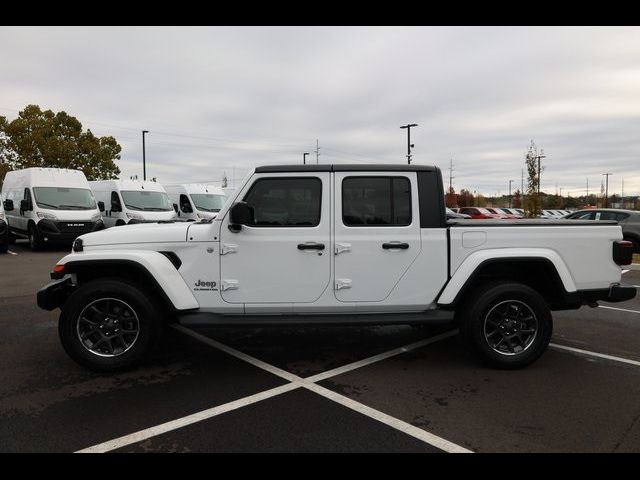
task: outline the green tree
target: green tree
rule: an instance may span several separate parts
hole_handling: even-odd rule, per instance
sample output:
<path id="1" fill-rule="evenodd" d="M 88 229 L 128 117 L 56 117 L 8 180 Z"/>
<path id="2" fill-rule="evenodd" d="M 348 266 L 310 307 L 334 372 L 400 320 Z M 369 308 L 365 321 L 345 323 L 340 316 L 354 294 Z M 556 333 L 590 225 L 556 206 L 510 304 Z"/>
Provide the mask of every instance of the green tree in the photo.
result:
<path id="1" fill-rule="evenodd" d="M 541 212 L 541 200 L 539 197 L 538 192 L 540 179 L 538 173 L 538 157 L 543 155 L 543 150 L 538 148 L 534 141 L 532 139 L 525 157 L 525 167 L 527 171 L 527 186 L 525 208 L 528 217 L 537 217 Z"/>
<path id="2" fill-rule="evenodd" d="M 9 122 L 5 117 L 0 117 L 0 165 L 4 164 L 6 169 L 12 170 L 33 167 L 45 167 L 81 169 L 89 180 L 117 178 L 120 171 L 114 161 L 120 159 L 121 147 L 113 136 L 97 137 L 89 130 L 83 132 L 82 125 L 79 120 L 63 111 L 55 113 L 51 110 L 42 111 L 38 105 L 28 105 L 19 114 L 17 118 Z M 0 180 L 5 176 L 0 167 Z"/>

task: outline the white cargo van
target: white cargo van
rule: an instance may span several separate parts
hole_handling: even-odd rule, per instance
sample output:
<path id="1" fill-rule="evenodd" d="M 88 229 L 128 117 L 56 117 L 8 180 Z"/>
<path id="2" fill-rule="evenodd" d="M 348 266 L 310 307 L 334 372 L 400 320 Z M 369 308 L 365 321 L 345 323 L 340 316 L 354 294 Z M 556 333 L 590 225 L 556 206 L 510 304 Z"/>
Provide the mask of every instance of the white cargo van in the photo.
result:
<path id="1" fill-rule="evenodd" d="M 105 180 L 89 182 L 90 187 L 99 203 L 101 208 L 103 221 L 106 227 L 118 226 L 126 224 L 149 223 L 176 220 L 176 214 L 162 185 L 156 182 L 133 180 Z"/>
<path id="2" fill-rule="evenodd" d="M 226 202 L 227 197 L 220 187 L 203 184 L 191 183 L 193 184 L 168 184 L 164 186 L 178 216 L 178 220 L 187 221 L 206 220 L 214 218 Z"/>
<path id="3" fill-rule="evenodd" d="M 2 189 L 5 213 L 12 237 L 25 237 L 29 239 L 30 247 L 34 250 L 40 249 L 47 243 L 60 243 L 71 244 L 77 236 L 102 229 L 103 225 L 100 213 L 84 173 L 79 170 L 48 168 L 30 168 L 6 173 Z"/>

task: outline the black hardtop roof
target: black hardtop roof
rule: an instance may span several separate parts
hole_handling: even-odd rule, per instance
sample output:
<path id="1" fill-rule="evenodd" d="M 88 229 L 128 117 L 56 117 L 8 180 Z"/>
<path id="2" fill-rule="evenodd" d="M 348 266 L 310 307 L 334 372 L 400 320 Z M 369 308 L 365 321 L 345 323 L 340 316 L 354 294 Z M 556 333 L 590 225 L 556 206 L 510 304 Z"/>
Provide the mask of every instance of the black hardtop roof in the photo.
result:
<path id="1" fill-rule="evenodd" d="M 357 171 L 427 171 L 431 172 L 439 170 L 434 166 L 425 165 L 391 164 L 308 164 L 306 165 L 294 164 L 288 165 L 269 165 L 257 167 L 255 170 L 256 173 L 272 173 L 295 172 L 324 172 Z"/>

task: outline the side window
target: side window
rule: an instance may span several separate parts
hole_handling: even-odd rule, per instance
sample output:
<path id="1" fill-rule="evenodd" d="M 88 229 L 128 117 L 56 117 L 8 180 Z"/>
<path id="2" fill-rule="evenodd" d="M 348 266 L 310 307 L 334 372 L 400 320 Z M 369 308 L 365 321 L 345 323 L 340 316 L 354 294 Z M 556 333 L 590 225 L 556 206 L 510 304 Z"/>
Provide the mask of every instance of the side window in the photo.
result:
<path id="1" fill-rule="evenodd" d="M 111 201 L 112 205 L 120 205 L 120 200 L 118 195 L 116 191 L 112 191 L 111 194 Z"/>
<path id="2" fill-rule="evenodd" d="M 26 188 L 24 190 L 24 200 L 29 200 L 31 199 L 31 195 L 29 190 L 30 189 Z"/>
<path id="3" fill-rule="evenodd" d="M 347 226 L 405 226 L 410 225 L 412 220 L 411 199 L 411 188 L 410 181 L 405 177 L 346 177 L 342 183 L 342 209 L 343 223 Z"/>
<path id="4" fill-rule="evenodd" d="M 284 178 L 268 178 L 258 179 L 252 186 L 244 198 L 245 202 L 254 209 L 254 222 L 249 226 L 284 226 L 313 227 L 319 225 L 321 213 L 322 182 L 319 178 L 311 177 L 286 177 Z"/>
<path id="5" fill-rule="evenodd" d="M 188 197 L 184 194 L 180 194 L 180 210 L 185 213 L 192 213 L 193 211 L 192 207 Z"/>
<path id="6" fill-rule="evenodd" d="M 586 220 L 593 220 L 595 217 L 595 212 L 587 212 L 585 213 L 579 214 L 571 218 L 577 219 Z"/>

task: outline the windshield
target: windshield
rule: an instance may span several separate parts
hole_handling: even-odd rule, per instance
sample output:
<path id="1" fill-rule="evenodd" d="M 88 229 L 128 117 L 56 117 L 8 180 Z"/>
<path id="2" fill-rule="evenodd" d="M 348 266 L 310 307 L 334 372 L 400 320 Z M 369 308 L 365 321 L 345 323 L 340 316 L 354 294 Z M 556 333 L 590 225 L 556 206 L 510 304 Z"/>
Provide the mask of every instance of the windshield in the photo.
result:
<path id="1" fill-rule="evenodd" d="M 190 194 L 192 200 L 197 210 L 200 210 L 214 212 L 219 212 L 224 205 L 228 197 L 222 195 L 208 194 Z"/>
<path id="2" fill-rule="evenodd" d="M 120 191 L 126 207 L 133 210 L 150 211 L 167 211 L 172 210 L 167 194 L 164 192 L 136 191 Z"/>
<path id="3" fill-rule="evenodd" d="M 96 203 L 90 189 L 54 187 L 34 187 L 33 190 L 36 203 L 40 208 L 62 210 L 91 210 L 96 208 Z"/>

